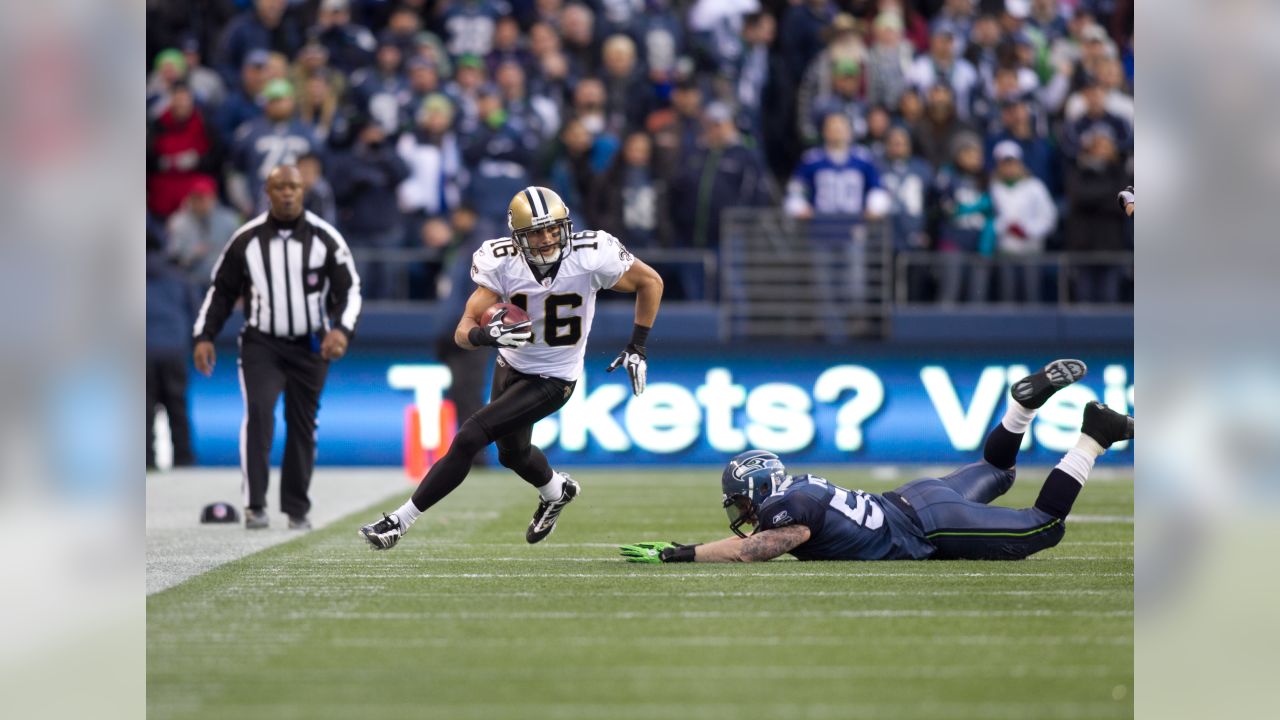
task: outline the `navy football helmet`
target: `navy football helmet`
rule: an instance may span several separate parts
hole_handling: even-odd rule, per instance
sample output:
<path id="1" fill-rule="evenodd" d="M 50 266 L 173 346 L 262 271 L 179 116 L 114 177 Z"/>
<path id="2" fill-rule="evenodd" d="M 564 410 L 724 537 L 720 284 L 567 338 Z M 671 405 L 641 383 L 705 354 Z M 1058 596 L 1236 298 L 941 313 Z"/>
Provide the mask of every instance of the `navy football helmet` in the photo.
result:
<path id="1" fill-rule="evenodd" d="M 730 529 L 740 537 L 748 537 L 740 528 L 744 525 L 756 523 L 756 509 L 786 477 L 786 469 L 778 456 L 771 452 L 759 450 L 748 450 L 733 457 L 723 471 L 722 476 L 723 505 L 730 522 Z"/>

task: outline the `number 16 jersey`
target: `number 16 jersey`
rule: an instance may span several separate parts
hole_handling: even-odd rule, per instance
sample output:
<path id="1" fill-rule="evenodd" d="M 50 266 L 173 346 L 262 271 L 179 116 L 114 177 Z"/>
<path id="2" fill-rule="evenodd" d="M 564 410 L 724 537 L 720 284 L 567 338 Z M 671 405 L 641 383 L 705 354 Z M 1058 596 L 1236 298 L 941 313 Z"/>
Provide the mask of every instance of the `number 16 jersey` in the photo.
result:
<path id="1" fill-rule="evenodd" d="M 560 260 L 555 272 L 539 280 L 512 239 L 506 237 L 487 241 L 473 254 L 471 276 L 475 283 L 500 295 L 503 300 L 524 308 L 532 321 L 532 339 L 522 348 L 502 348 L 499 353 L 515 370 L 528 374 L 548 376 L 575 382 L 582 372 L 586 343 L 592 324 L 598 291 L 614 286 L 634 262 L 634 258 L 616 238 L 604 231 L 582 231 L 570 237 L 571 251 Z"/>

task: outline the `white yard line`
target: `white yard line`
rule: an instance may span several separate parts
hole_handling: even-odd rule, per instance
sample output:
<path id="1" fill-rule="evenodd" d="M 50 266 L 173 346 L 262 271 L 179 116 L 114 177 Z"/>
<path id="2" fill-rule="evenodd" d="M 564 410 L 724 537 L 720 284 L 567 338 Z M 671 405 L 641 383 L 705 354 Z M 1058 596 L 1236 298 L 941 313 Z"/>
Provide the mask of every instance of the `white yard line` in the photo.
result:
<path id="1" fill-rule="evenodd" d="M 814 611 L 795 609 L 775 611 L 672 611 L 650 610 L 628 611 L 525 611 L 513 610 L 491 611 L 413 611 L 397 612 L 375 611 L 370 612 L 309 610 L 305 613 L 285 614 L 285 619 L 326 620 L 397 621 L 426 619 L 464 621 L 512 620 L 594 620 L 733 619 L 794 619 L 798 617 L 856 619 L 885 618 L 1028 618 L 1055 617 L 1132 618 L 1133 610 L 1082 610 L 1062 611 L 1046 609 L 1018 610 L 946 610 L 885 608 L 881 609 L 834 609 Z"/>
<path id="2" fill-rule="evenodd" d="M 1133 577 L 1133 572 L 1111 572 L 1107 573 L 1085 572 L 936 572 L 914 573 L 872 572 L 695 572 L 666 572 L 655 568 L 653 572 L 619 573 L 505 573 L 497 572 L 475 573 L 410 573 L 398 572 L 395 578 L 450 579 L 514 579 L 529 578 L 552 579 L 591 579 L 604 581 L 629 580 L 717 578 L 721 577 L 742 578 L 752 577 L 782 579 L 793 577 L 838 577 L 843 578 L 880 577 L 932 579 L 950 577 L 980 578 L 991 577 L 1025 578 L 1032 577 Z M 344 572 L 333 572 L 333 577 L 374 580 L 387 579 L 387 575 L 379 573 Z M 324 573 L 308 573 L 312 577 L 324 577 Z"/>

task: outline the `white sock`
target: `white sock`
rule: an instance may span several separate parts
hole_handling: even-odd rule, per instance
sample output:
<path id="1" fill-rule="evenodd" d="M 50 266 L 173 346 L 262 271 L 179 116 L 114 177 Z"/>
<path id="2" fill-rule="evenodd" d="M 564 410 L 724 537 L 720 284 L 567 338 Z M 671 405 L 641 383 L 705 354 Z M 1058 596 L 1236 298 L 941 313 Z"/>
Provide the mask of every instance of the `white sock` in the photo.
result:
<path id="1" fill-rule="evenodd" d="M 401 523 L 402 531 L 407 531 L 411 525 L 415 522 L 422 513 L 413 503 L 412 498 L 410 498 L 398 509 L 393 513 Z"/>
<path id="2" fill-rule="evenodd" d="M 1036 416 L 1037 410 L 1023 406 L 1015 400 L 1009 400 L 1006 411 L 1001 423 L 1009 431 L 1015 433 L 1025 433 Z"/>
<path id="3" fill-rule="evenodd" d="M 559 473 L 553 471 L 550 481 L 544 485 L 539 487 L 538 491 L 543 501 L 550 502 L 561 499 L 563 492 L 563 476 Z"/>
<path id="4" fill-rule="evenodd" d="M 1069 450 L 1056 467 L 1077 480 L 1081 485 L 1085 485 L 1089 472 L 1093 469 L 1096 459 L 1106 450 L 1092 438 L 1082 433 L 1075 448 Z"/>

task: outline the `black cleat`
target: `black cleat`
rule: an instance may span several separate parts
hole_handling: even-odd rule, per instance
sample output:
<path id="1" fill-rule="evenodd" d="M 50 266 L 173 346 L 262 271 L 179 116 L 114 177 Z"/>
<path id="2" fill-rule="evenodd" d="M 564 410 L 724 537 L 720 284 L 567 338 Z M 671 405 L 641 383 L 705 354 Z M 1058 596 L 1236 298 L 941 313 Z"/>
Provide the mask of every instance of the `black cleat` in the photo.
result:
<path id="1" fill-rule="evenodd" d="M 1134 438 L 1134 418 L 1115 411 L 1100 402 L 1095 401 L 1087 404 L 1085 408 L 1081 432 L 1095 440 L 1104 448 L 1109 448 L 1113 443 L 1128 440 Z"/>
<path id="2" fill-rule="evenodd" d="M 370 545 L 373 550 L 385 550 L 395 546 L 404 534 L 403 526 L 396 515 L 388 515 L 384 513 L 382 519 L 376 522 L 360 528 L 359 533 Z"/>
<path id="3" fill-rule="evenodd" d="M 1010 390 L 1012 398 L 1021 405 L 1030 409 L 1039 409 L 1058 390 L 1082 379 L 1087 374 L 1087 367 L 1083 361 L 1074 359 L 1061 359 L 1050 362 L 1042 369 L 1014 383 Z"/>
<path id="4" fill-rule="evenodd" d="M 306 515 L 301 515 L 299 516 L 290 516 L 288 526 L 290 530 L 312 530 L 312 525 L 309 519 Z"/>
<path id="5" fill-rule="evenodd" d="M 269 525 L 269 517 L 264 510 L 250 508 L 246 508 L 245 513 L 245 525 L 246 529 L 266 529 Z"/>
<path id="6" fill-rule="evenodd" d="M 527 543 L 534 544 L 541 541 L 554 530 L 558 517 L 564 507 L 574 500 L 580 492 L 580 486 L 566 474 L 560 473 L 564 478 L 562 495 L 560 499 L 553 501 L 541 501 L 531 520 L 526 532 Z"/>

